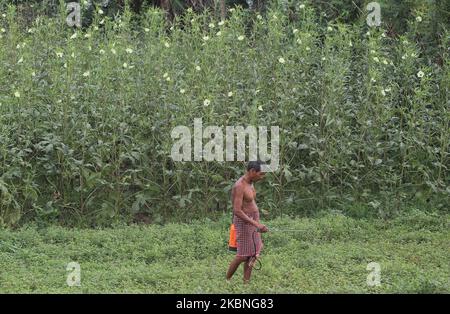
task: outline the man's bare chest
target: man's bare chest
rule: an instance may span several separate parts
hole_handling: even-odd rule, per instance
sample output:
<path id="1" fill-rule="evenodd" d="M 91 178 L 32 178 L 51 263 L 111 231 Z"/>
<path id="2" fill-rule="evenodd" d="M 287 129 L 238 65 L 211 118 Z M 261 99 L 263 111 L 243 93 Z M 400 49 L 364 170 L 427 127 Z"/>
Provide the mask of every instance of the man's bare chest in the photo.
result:
<path id="1" fill-rule="evenodd" d="M 243 198 L 245 202 L 251 202 L 255 200 L 256 198 L 256 192 L 255 188 L 251 185 L 248 185 L 250 186 L 244 188 Z"/>

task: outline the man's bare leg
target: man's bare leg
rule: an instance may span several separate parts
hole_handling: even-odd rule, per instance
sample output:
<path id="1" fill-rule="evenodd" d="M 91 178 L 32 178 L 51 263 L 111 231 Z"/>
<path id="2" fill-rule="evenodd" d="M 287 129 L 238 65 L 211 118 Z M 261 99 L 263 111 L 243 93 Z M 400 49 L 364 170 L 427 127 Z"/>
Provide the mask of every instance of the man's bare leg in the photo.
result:
<path id="1" fill-rule="evenodd" d="M 245 261 L 244 266 L 244 283 L 249 283 L 253 267 L 254 261 L 254 257 L 250 257 Z"/>
<path id="2" fill-rule="evenodd" d="M 236 256 L 232 262 L 231 263 L 227 272 L 226 277 L 227 280 L 230 280 L 233 275 L 241 263 L 247 260 L 247 257 Z"/>

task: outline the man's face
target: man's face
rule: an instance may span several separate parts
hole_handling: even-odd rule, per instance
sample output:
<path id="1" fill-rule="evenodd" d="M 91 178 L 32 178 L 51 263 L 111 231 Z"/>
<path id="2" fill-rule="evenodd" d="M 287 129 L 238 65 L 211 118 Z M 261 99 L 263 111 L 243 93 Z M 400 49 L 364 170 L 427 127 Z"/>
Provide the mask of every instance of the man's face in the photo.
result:
<path id="1" fill-rule="evenodd" d="M 251 176 L 253 181 L 259 181 L 263 179 L 265 175 L 265 172 L 259 171 L 258 173 L 256 170 L 252 169 L 250 171 Z"/>

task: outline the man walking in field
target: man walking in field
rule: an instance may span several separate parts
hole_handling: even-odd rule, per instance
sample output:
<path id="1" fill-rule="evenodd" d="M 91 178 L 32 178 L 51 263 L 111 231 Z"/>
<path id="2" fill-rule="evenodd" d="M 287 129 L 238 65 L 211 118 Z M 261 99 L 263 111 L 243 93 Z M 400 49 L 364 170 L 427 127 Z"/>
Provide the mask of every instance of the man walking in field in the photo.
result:
<path id="1" fill-rule="evenodd" d="M 259 222 L 259 211 L 255 201 L 256 197 L 256 191 L 252 183 L 263 180 L 265 173 L 261 171 L 261 161 L 250 161 L 247 167 L 247 171 L 234 185 L 232 189 L 233 222 L 236 229 L 237 254 L 230 265 L 226 277 L 229 281 L 242 262 L 244 262 L 244 283 L 249 283 L 253 265 L 260 254 L 263 245 L 260 232 L 267 232 L 268 228 Z"/>

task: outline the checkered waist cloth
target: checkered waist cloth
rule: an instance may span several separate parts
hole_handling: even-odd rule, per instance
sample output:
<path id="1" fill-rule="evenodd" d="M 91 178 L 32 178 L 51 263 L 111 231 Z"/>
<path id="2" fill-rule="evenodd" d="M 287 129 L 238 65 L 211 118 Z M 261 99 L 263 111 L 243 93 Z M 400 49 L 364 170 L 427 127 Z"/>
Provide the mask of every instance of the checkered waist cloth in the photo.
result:
<path id="1" fill-rule="evenodd" d="M 257 232 L 254 235 L 254 231 L 256 231 L 256 227 L 244 221 L 240 218 L 234 215 L 233 221 L 236 231 L 237 252 L 236 256 L 246 256 L 244 257 L 253 256 L 259 256 L 262 249 L 263 245 L 261 237 L 261 233 Z M 251 213 L 247 214 L 250 218 L 258 222 L 259 222 L 259 212 L 258 211 Z"/>

